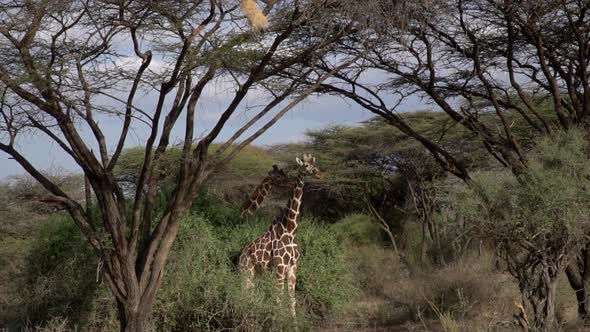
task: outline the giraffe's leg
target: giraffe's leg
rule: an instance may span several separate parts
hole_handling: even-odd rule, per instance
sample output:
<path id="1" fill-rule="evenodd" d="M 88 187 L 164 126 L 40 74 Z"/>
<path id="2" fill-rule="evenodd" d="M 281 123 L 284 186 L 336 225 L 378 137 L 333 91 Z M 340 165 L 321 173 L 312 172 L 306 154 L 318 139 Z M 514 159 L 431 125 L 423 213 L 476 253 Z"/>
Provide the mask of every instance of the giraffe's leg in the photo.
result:
<path id="1" fill-rule="evenodd" d="M 298 265 L 294 264 L 290 266 L 289 265 L 287 278 L 288 280 L 288 290 L 290 301 L 290 307 L 292 316 L 295 317 L 296 315 L 296 299 L 295 294 L 296 282 L 296 278 L 297 266 Z"/>
<path id="2" fill-rule="evenodd" d="M 248 269 L 245 274 L 245 288 L 248 289 L 252 289 L 254 286 L 254 282 L 253 282 L 255 275 L 255 269 L 254 264 L 249 264 L 252 265 L 248 267 Z"/>
<path id="3" fill-rule="evenodd" d="M 253 261 L 251 257 L 247 254 L 243 254 L 240 258 L 240 263 L 239 267 L 242 274 L 244 278 L 244 285 L 246 289 L 251 289 L 255 286 L 253 282 L 255 275 L 255 266 Z"/>
<path id="4" fill-rule="evenodd" d="M 281 264 L 276 266 L 276 274 L 275 272 L 276 279 L 277 285 L 276 283 L 277 293 L 277 303 L 281 305 L 281 300 L 283 295 L 284 283 L 287 272 L 287 268 L 285 265 Z"/>

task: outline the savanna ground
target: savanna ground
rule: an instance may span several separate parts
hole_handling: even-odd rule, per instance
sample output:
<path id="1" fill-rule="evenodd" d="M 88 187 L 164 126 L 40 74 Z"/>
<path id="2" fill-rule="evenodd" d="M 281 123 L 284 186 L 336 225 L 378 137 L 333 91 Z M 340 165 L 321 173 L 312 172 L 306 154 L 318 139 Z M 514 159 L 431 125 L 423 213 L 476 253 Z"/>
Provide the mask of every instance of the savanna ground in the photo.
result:
<path id="1" fill-rule="evenodd" d="M 464 185 L 444 176 L 430 177 L 420 193 L 408 187 L 415 179 L 402 172 L 387 172 L 368 161 L 373 154 L 395 155 L 409 162 L 420 161 L 426 171 L 436 168 L 411 140 L 376 121 L 353 128 L 342 127 L 310 133 L 307 143 L 267 148 L 248 148 L 219 176 L 212 179 L 183 222 L 170 259 L 149 327 L 152 331 L 287 331 L 510 331 L 519 329 L 513 318 L 522 302 L 517 281 L 508 271 L 504 260 L 498 256 L 492 242 L 465 227 L 465 222 L 451 218 L 452 203 L 460 202 L 466 219 L 482 213 L 468 208 L 475 203 L 465 198 Z M 100 264 L 66 213 L 28 199 L 41 189 L 26 178 L 13 178 L 2 185 L 0 195 L 3 202 L 0 241 L 0 327 L 13 331 L 114 331 L 119 327 L 113 300 L 101 277 Z M 308 183 L 304 198 L 303 216 L 297 236 L 302 248 L 297 285 L 298 314 L 296 321 L 291 319 L 286 306 L 277 306 L 272 274 L 261 275 L 253 292 L 244 289 L 234 263 L 240 248 L 268 227 L 278 207 L 286 201 L 286 191 L 276 190 L 254 217 L 239 218 L 239 205 L 274 163 L 290 171 L 295 151 L 312 150 L 326 176 L 324 180 Z M 557 286 L 556 309 L 559 328 L 564 331 L 583 331 L 577 320 L 575 296 L 565 277 L 561 275 Z M 508 175 L 499 168 L 477 166 L 489 165 L 484 153 L 479 154 L 481 147 L 475 144 L 460 146 L 470 156 L 483 184 L 494 181 L 509 186 Z M 128 149 L 119 171 L 122 180 L 132 178 L 137 171 L 139 155 Z M 430 133 L 442 118 L 434 113 L 418 112 L 406 115 L 410 121 L 421 120 L 423 133 Z M 74 175 L 59 175 L 60 180 L 75 195 L 83 198 L 81 179 Z M 424 202 L 417 204 L 416 194 L 425 195 L 427 188 L 434 202 L 429 220 L 424 219 Z M 455 142 L 468 134 L 458 129 L 450 133 L 449 141 Z M 167 201 L 165 184 L 159 197 L 159 205 Z M 167 166 L 174 173 L 173 154 Z M 489 192 L 498 192 L 492 184 Z M 390 229 L 393 239 L 383 229 Z"/>

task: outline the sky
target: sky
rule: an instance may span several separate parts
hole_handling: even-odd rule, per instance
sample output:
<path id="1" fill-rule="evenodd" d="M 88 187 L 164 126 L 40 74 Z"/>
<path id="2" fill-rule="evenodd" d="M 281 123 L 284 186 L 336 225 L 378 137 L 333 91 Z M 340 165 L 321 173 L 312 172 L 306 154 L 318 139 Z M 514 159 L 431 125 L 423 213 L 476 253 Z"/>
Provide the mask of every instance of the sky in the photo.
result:
<path id="1" fill-rule="evenodd" d="M 252 144 L 264 146 L 283 143 L 298 142 L 305 140 L 305 132 L 337 125 L 348 125 L 353 126 L 374 116 L 356 104 L 335 96 L 311 96 L 290 111 Z M 27 133 L 17 138 L 16 149 L 23 155 L 38 169 L 51 174 L 80 173 L 81 169 L 58 145 L 42 134 Z M 207 85 L 197 106 L 195 136 L 204 135 L 215 123 L 235 93 L 235 85 L 233 81 L 225 82 L 220 79 Z M 250 118 L 264 103 L 259 92 L 250 90 L 244 101 L 219 135 L 218 141 L 223 141 L 228 138 Z M 113 48 L 120 53 L 112 65 L 118 68 L 139 68 L 140 60 L 134 55 L 129 47 L 129 39 L 123 36 L 112 40 Z M 115 149 L 121 131 L 122 119 L 112 116 L 95 116 L 107 140 L 106 144 L 110 154 Z M 8 179 L 13 176 L 25 174 L 21 166 L 0 150 L 0 181 Z M 146 124 L 132 124 L 125 147 L 144 146 L 150 130 Z M 153 92 L 136 96 L 134 105 L 149 112 L 155 108 L 157 95 Z M 155 73 L 169 71 L 173 65 L 155 55 L 148 69 Z M 184 134 L 184 112 L 172 133 L 171 144 L 180 143 Z M 79 133 L 94 151 L 99 151 L 90 129 L 79 124 Z M 418 98 L 409 98 L 399 109 L 401 111 L 424 109 Z M 115 102 L 103 96 L 93 96 L 95 104 L 115 106 Z M 112 86 L 110 91 L 120 89 L 124 100 L 129 86 Z M 369 73 L 368 81 L 376 82 L 382 79 L 378 73 Z M 174 92 L 167 97 L 168 107 L 174 97 Z M 243 137 L 259 128 L 255 126 L 248 132 Z M 125 109 L 119 103 L 117 109 Z M 73 35 L 68 38 L 81 38 Z M 269 114 L 267 120 L 273 115 Z M 150 48 L 146 43 L 145 48 Z"/>
<path id="2" fill-rule="evenodd" d="M 315 130 L 335 125 L 355 125 L 374 116 L 369 112 L 351 102 L 335 96 L 311 96 L 289 112 L 264 134 L 254 141 L 255 145 L 267 146 L 280 143 L 301 142 L 305 140 L 305 132 L 309 130 Z M 80 173 L 81 169 L 73 160 L 54 143 L 40 134 L 20 135 L 16 145 L 18 150 L 32 162 L 37 168 L 53 174 L 74 173 Z M 206 128 L 213 123 L 224 108 L 225 101 L 230 96 L 223 91 L 213 89 L 205 92 L 203 105 L 196 108 L 207 112 L 197 112 L 197 127 Z M 98 124 L 104 129 L 108 147 L 111 152 L 117 144 L 115 138 L 119 135 L 122 123 L 120 119 L 112 117 L 101 117 Z M 13 176 L 21 175 L 26 173 L 18 163 L 13 160 L 6 154 L 0 152 L 0 179 L 6 180 Z M 234 115 L 220 135 L 221 140 L 226 139 L 256 112 L 242 108 Z M 144 145 L 148 134 L 148 128 L 144 125 L 134 125 L 131 130 L 126 147 L 139 146 Z M 423 107 L 418 99 L 410 99 L 401 106 L 400 111 L 414 110 Z M 147 110 L 155 104 L 155 96 L 148 96 L 140 98 L 140 104 Z M 179 143 L 183 134 L 183 129 L 174 129 L 171 143 Z M 93 141 L 89 130 L 80 127 L 83 136 L 89 143 Z M 246 105 L 255 106 L 256 98 L 255 94 L 246 101 Z M 180 118 L 178 127 L 182 127 L 183 119 Z M 206 129 L 200 129 L 204 133 Z"/>

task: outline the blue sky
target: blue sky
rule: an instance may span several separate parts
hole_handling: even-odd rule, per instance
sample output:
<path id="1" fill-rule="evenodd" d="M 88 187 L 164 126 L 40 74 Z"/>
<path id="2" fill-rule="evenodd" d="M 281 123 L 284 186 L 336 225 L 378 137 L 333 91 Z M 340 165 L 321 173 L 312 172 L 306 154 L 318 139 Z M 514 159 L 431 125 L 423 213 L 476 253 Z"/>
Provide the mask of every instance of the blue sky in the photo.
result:
<path id="1" fill-rule="evenodd" d="M 334 96 L 313 96 L 304 101 L 288 113 L 271 128 L 254 142 L 255 145 L 268 145 L 291 142 L 298 142 L 305 139 L 306 130 L 318 129 L 334 125 L 356 125 L 360 122 L 372 117 L 372 114 L 353 103 Z M 77 164 L 53 142 L 39 134 L 19 137 L 16 148 L 23 154 L 38 168 L 53 173 L 77 173 L 81 172 Z M 229 95 L 221 91 L 211 91 L 204 96 L 204 104 L 197 108 L 197 126 L 197 132 L 205 132 L 208 126 L 214 123 L 217 117 L 224 108 L 225 101 Z M 112 150 L 116 145 L 116 138 L 119 134 L 122 123 L 120 119 L 112 117 L 100 117 L 99 123 L 107 138 L 107 147 Z M 15 175 L 25 174 L 24 170 L 6 154 L 0 152 L 0 179 L 5 179 Z M 226 139 L 255 112 L 241 108 L 234 116 L 220 135 L 220 139 Z M 148 133 L 148 127 L 139 124 L 132 127 L 126 147 L 144 145 Z M 425 108 L 418 99 L 414 98 L 405 102 L 399 110 L 403 111 Z M 140 104 L 147 109 L 153 108 L 155 101 L 154 97 L 147 95 L 140 100 Z M 179 143 L 183 134 L 183 130 L 179 128 L 173 131 L 171 143 Z M 81 128 L 82 135 L 90 141 L 92 140 L 89 130 Z M 253 105 L 257 98 L 253 95 L 247 103 Z M 181 118 L 177 127 L 183 127 Z"/>

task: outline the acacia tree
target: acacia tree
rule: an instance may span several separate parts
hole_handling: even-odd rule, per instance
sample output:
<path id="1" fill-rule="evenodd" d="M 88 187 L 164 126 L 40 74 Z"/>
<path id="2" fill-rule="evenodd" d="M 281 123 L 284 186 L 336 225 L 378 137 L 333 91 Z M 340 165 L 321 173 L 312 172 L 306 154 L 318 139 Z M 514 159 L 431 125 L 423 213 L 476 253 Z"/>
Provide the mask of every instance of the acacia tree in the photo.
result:
<path id="1" fill-rule="evenodd" d="M 579 126 L 585 126 L 590 112 L 590 89 L 588 68 L 590 60 L 589 2 L 573 0 L 453 0 L 433 2 L 418 2 L 405 5 L 416 7 L 404 25 L 392 25 L 386 23 L 397 14 L 387 5 L 391 2 L 376 0 L 378 10 L 357 12 L 357 20 L 374 22 L 361 32 L 341 41 L 338 51 L 341 56 L 364 56 L 351 67 L 320 87 L 321 92 L 342 95 L 383 118 L 389 123 L 420 142 L 428 149 L 443 169 L 473 185 L 469 171 L 457 156 L 414 130 L 397 112 L 398 104 L 408 96 L 420 96 L 448 115 L 450 119 L 477 135 L 491 156 L 519 178 L 529 169 L 526 152 L 534 143 L 536 137 Z M 578 298 L 580 318 L 586 319 L 590 284 L 590 251 L 586 249 L 576 253 L 565 271 Z M 332 68 L 327 64 L 321 64 L 324 71 Z"/>
<path id="2" fill-rule="evenodd" d="M 589 228 L 588 218 L 590 203 L 588 193 L 588 141 L 586 135 L 579 130 L 571 130 L 540 139 L 537 145 L 526 154 L 529 164 L 523 175 L 516 179 L 505 169 L 482 172 L 475 176 L 477 183 L 482 184 L 479 188 L 453 185 L 447 186 L 440 196 L 442 204 L 447 207 L 449 214 L 460 214 L 479 237 L 494 241 L 510 272 L 518 281 L 518 285 L 523 296 L 528 302 L 519 307 L 520 315 L 514 317 L 525 331 L 552 331 L 559 328 L 556 313 L 557 281 L 568 263 L 570 252 L 575 252 L 584 246 Z M 479 190 L 484 191 L 485 195 L 478 194 Z"/>
<path id="3" fill-rule="evenodd" d="M 161 282 L 166 261 L 180 224 L 205 180 L 244 147 L 263 133 L 291 108 L 311 93 L 320 82 L 350 63 L 345 61 L 327 74 L 318 74 L 310 68 L 299 73 L 300 78 L 284 83 L 274 77 L 298 63 L 311 64 L 326 53 L 334 43 L 350 30 L 345 26 L 324 26 L 303 41 L 299 32 L 317 18 L 322 2 L 270 1 L 264 10 L 273 23 L 265 34 L 253 34 L 248 31 L 237 1 L 204 0 L 132 1 L 93 0 L 75 1 L 51 0 L 29 1 L 14 0 L 0 4 L 0 82 L 3 91 L 0 125 L 3 140 L 0 149 L 17 162 L 49 192 L 39 199 L 63 206 L 67 210 L 103 264 L 105 279 L 116 301 L 122 331 L 143 331 Z M 95 193 L 100 218 L 93 220 L 90 211 L 72 198 L 19 151 L 18 138 L 26 131 L 36 133 L 55 143 L 79 165 Z M 113 171 L 128 140 L 129 132 L 143 126 L 147 130 L 142 167 L 133 193 L 128 194 L 116 180 Z M 164 170 L 161 162 L 169 150 L 174 130 L 182 131 L 180 164 L 171 197 L 161 212 L 155 210 L 155 199 Z M 251 118 L 213 153 L 208 150 L 226 125 L 247 102 L 247 93 L 255 90 L 260 99 L 266 101 Z M 224 83 L 228 92 L 224 108 L 212 125 L 206 126 L 199 113 L 211 112 L 203 101 L 210 86 Z M 114 139 L 106 134 L 113 118 L 120 119 L 119 133 Z M 145 106 L 140 95 L 156 96 L 155 105 Z M 317 84 L 301 88 L 302 79 L 315 79 Z"/>
<path id="4" fill-rule="evenodd" d="M 345 96 L 370 111 L 381 116 L 408 135 L 417 139 L 429 149 L 445 169 L 465 180 L 469 178 L 467 170 L 443 149 L 415 132 L 397 113 L 397 108 L 406 97 L 416 95 L 423 97 L 458 123 L 479 136 L 489 152 L 503 165 L 510 167 L 516 175 L 527 166 L 523 151 L 531 137 L 515 131 L 508 116 L 517 114 L 523 122 L 539 135 L 585 123 L 590 109 L 590 89 L 588 74 L 590 32 L 587 28 L 589 3 L 582 1 L 549 0 L 544 1 L 510 0 L 501 1 L 483 0 L 453 0 L 438 2 L 416 2 L 417 9 L 402 26 L 379 25 L 395 15 L 386 5 L 390 2 L 375 0 L 383 5 L 382 10 L 369 13 L 375 22 L 367 28 L 372 33 L 356 34 L 340 42 L 339 55 L 363 55 L 356 65 L 337 75 L 335 80 L 321 84 L 321 91 Z M 495 116 L 497 125 L 490 125 L 490 115 Z M 368 79 L 376 73 L 381 79 Z M 331 68 L 327 64 L 320 66 L 325 70 Z"/>

